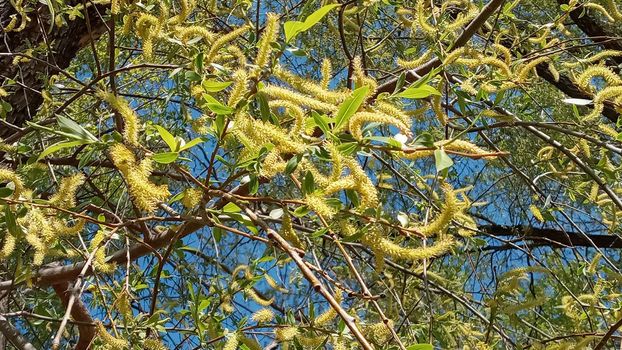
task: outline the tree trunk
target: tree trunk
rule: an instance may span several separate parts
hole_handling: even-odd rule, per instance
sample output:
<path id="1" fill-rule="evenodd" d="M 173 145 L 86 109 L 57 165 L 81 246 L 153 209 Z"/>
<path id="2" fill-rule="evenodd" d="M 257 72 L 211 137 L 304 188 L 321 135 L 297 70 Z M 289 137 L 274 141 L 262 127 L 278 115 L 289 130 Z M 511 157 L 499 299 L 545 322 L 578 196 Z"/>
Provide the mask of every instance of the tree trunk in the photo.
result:
<path id="1" fill-rule="evenodd" d="M 0 123 L 0 138 L 5 138 L 11 135 L 16 129 L 11 126 L 20 127 L 28 120 L 32 120 L 43 100 L 41 92 L 49 77 L 68 67 L 71 61 L 80 49 L 89 44 L 91 40 L 96 40 L 105 32 L 106 27 L 102 17 L 105 13 L 105 6 L 89 6 L 88 15 L 89 24 L 85 18 L 76 17 L 72 22 L 66 18 L 67 23 L 60 27 L 55 24 L 46 5 L 38 1 L 36 7 L 26 14 L 30 20 L 23 30 L 6 32 L 1 28 L 0 59 L 0 84 L 10 95 L 3 100 L 11 105 L 12 111 L 7 114 L 6 123 Z M 0 0 L 0 24 L 2 28 L 6 27 L 16 12 L 8 0 Z M 33 59 L 13 64 L 16 54 L 24 54 L 29 49 L 33 49 Z M 6 86 L 8 78 L 14 80 L 14 84 Z M 21 15 L 17 14 L 19 27 Z"/>

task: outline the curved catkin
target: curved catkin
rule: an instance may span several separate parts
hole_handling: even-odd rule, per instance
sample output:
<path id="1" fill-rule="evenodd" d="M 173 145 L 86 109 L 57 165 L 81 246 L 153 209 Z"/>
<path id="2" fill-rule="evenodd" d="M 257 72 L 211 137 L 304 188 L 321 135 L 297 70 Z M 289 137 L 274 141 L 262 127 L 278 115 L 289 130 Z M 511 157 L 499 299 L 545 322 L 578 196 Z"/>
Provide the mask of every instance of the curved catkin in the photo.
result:
<path id="1" fill-rule="evenodd" d="M 345 93 L 336 91 L 330 91 L 328 90 L 320 84 L 313 82 L 296 75 L 280 66 L 278 64 L 273 70 L 274 75 L 294 88 L 319 100 L 331 104 L 338 104 L 344 101 L 349 96 Z"/>
<path id="2" fill-rule="evenodd" d="M 138 116 L 125 99 L 108 92 L 101 91 L 96 94 L 100 98 L 110 105 L 110 107 L 119 113 L 123 119 L 124 125 L 123 133 L 124 141 L 128 144 L 134 146 L 138 144 L 139 120 Z"/>
<path id="3" fill-rule="evenodd" d="M 366 112 L 364 111 L 355 113 L 349 120 L 349 130 L 354 138 L 357 140 L 361 140 L 363 137 L 362 130 L 365 123 L 375 122 L 385 124 L 390 124 L 395 126 L 399 129 L 402 134 L 409 135 L 410 133 L 410 129 L 408 125 L 393 116 L 382 113 L 375 112 Z"/>
<path id="4" fill-rule="evenodd" d="M 331 306 L 329 304 L 329 308 L 315 318 L 314 323 L 317 326 L 322 326 L 327 324 L 333 320 L 337 315 L 337 311 Z M 339 290 L 335 295 L 335 299 L 337 303 L 341 303 L 342 299 L 342 294 Z"/>
<path id="5" fill-rule="evenodd" d="M 604 108 L 604 102 L 609 99 L 614 99 L 622 95 L 622 85 L 617 86 L 610 86 L 603 89 L 597 93 L 593 100 L 594 108 L 591 113 L 583 117 L 583 121 L 588 121 L 596 119 L 603 112 Z"/>
<path id="6" fill-rule="evenodd" d="M 618 21 L 622 21 L 622 13 L 618 8 L 614 0 L 601 0 L 604 2 L 604 6 L 606 9 L 608 14 L 616 20 Z"/>
<path id="7" fill-rule="evenodd" d="M 376 81 L 372 77 L 367 76 L 364 68 L 362 58 L 359 56 L 355 56 L 352 62 L 352 69 L 355 86 L 368 86 L 369 88 L 368 96 L 372 96 L 375 92 L 378 85 Z"/>
<path id="8" fill-rule="evenodd" d="M 426 225 L 415 229 L 422 234 L 426 237 L 444 232 L 451 222 L 456 216 L 460 210 L 454 190 L 452 189 L 450 185 L 445 183 L 441 186 L 445 195 L 445 201 L 440 213 L 436 218 Z"/>
<path id="9" fill-rule="evenodd" d="M 179 24 L 184 22 L 192 11 L 196 5 L 196 3 L 194 0 L 190 1 L 186 0 L 180 0 L 180 12 L 176 15 L 172 17 L 168 20 L 169 24 Z"/>
<path id="10" fill-rule="evenodd" d="M 411 248 L 405 248 L 387 239 L 382 237 L 378 229 L 374 228 L 368 232 L 362 239 L 362 243 L 374 250 L 378 250 L 391 257 L 402 260 L 415 261 L 436 257 L 446 253 L 455 246 L 455 242 L 449 237 L 444 237 L 436 241 L 434 245 L 425 247 Z"/>
<path id="11" fill-rule="evenodd" d="M 304 130 L 305 122 L 305 115 L 304 110 L 295 104 L 289 101 L 285 100 L 269 100 L 269 105 L 272 109 L 281 107 L 285 108 L 286 113 L 291 115 L 294 119 L 294 125 L 290 129 L 289 134 L 293 136 L 297 136 L 301 134 Z"/>
<path id="12" fill-rule="evenodd" d="M 11 196 L 14 199 L 18 199 L 20 195 L 24 190 L 24 184 L 21 178 L 13 171 L 9 169 L 0 167 L 0 181 L 6 181 L 12 183 L 14 186 L 14 190 Z"/>
<path id="13" fill-rule="evenodd" d="M 570 63 L 565 63 L 564 66 L 571 68 L 579 66 L 583 64 L 591 64 L 605 59 L 611 57 L 618 57 L 622 56 L 622 51 L 616 50 L 604 50 L 590 57 L 584 59 L 580 59 L 576 62 Z"/>
<path id="14" fill-rule="evenodd" d="M 600 13 L 602 15 L 606 18 L 611 22 L 615 22 L 615 18 L 610 15 L 607 9 L 601 5 L 594 3 L 585 3 L 583 6 L 586 8 L 593 10 Z"/>
<path id="15" fill-rule="evenodd" d="M 249 26 L 244 26 L 237 28 L 230 32 L 224 35 L 218 37 L 212 44 L 208 53 L 205 58 L 206 63 L 210 63 L 214 61 L 215 57 L 217 56 L 220 49 L 230 42 L 243 35 L 249 30 Z"/>
<path id="16" fill-rule="evenodd" d="M 99 230 L 93 237 L 90 243 L 89 248 L 90 252 L 95 252 L 92 264 L 93 264 L 94 269 L 103 273 L 109 273 L 114 271 L 116 267 L 115 264 L 110 264 L 106 262 L 105 250 L 103 246 L 106 235 L 103 230 Z"/>
<path id="17" fill-rule="evenodd" d="M 549 61 L 551 59 L 548 57 L 540 57 L 538 58 L 533 60 L 522 66 L 519 71 L 518 71 L 516 80 L 522 83 L 526 82 L 529 77 L 529 75 L 534 69 L 538 64 Z"/>
<path id="18" fill-rule="evenodd" d="M 336 210 L 328 205 L 322 196 L 317 194 L 313 193 L 307 195 L 304 200 L 308 207 L 312 210 L 318 215 L 326 219 L 330 219 L 336 214 Z"/>
<path id="19" fill-rule="evenodd" d="M 251 317 L 252 320 L 258 323 L 266 323 L 271 322 L 274 318 L 275 316 L 272 310 L 266 308 L 258 311 L 254 313 Z"/>
<path id="20" fill-rule="evenodd" d="M 280 292 L 287 293 L 289 292 L 288 289 L 284 288 L 277 283 L 270 275 L 266 273 L 264 276 L 264 278 L 269 286 L 275 290 Z"/>
<path id="21" fill-rule="evenodd" d="M 245 291 L 248 297 L 250 298 L 258 304 L 264 306 L 269 306 L 274 302 L 274 298 L 266 299 L 261 298 L 252 288 L 247 288 Z"/>
<path id="22" fill-rule="evenodd" d="M 206 28 L 202 26 L 191 26 L 185 27 L 179 26 L 175 28 L 175 32 L 177 37 L 181 40 L 183 44 L 187 44 L 188 41 L 193 38 L 202 38 L 209 42 L 214 41 L 215 34 L 210 31 Z"/>
<path id="23" fill-rule="evenodd" d="M 590 66 L 581 73 L 576 79 L 577 83 L 580 87 L 584 89 L 588 89 L 590 85 L 593 78 L 599 77 L 605 80 L 608 85 L 622 85 L 622 78 L 621 78 L 609 68 L 601 66 Z"/>
<path id="24" fill-rule="evenodd" d="M 306 106 L 310 108 L 318 111 L 327 112 L 333 112 L 337 111 L 337 107 L 333 104 L 327 103 L 305 95 L 284 88 L 269 84 L 267 84 L 261 91 L 267 95 L 275 99 L 280 99 L 290 101 L 296 104 Z"/>
<path id="25" fill-rule="evenodd" d="M 137 36 L 140 37 L 142 41 L 143 56 L 148 60 L 153 59 L 153 40 L 160 34 L 161 28 L 161 23 L 160 19 L 152 15 L 144 13 L 141 13 L 136 21 L 135 27 L 137 31 Z"/>
<path id="26" fill-rule="evenodd" d="M 398 66 L 399 66 L 406 69 L 413 69 L 417 68 L 423 64 L 427 61 L 432 57 L 433 51 L 431 50 L 427 50 L 417 58 L 409 61 L 398 58 L 397 57 L 397 62 Z"/>
<path id="27" fill-rule="evenodd" d="M 113 163 L 117 169 L 121 172 L 128 185 L 129 192 L 134 202 L 138 208 L 147 212 L 153 212 L 156 208 L 158 203 L 167 199 L 170 195 L 166 185 L 157 186 L 148 180 L 151 172 L 150 160 L 146 159 L 139 163 L 137 163 L 135 156 L 129 149 L 122 144 L 114 144 L 110 149 L 109 153 Z"/>
<path id="28" fill-rule="evenodd" d="M 129 348 L 129 343 L 125 339 L 119 338 L 114 337 L 108 332 L 100 321 L 96 321 L 97 336 L 100 340 L 108 349 L 117 350 L 121 350 Z"/>
<path id="29" fill-rule="evenodd" d="M 424 0 L 418 0 L 416 6 L 416 13 L 415 11 L 416 20 L 413 24 L 413 26 L 416 22 L 417 27 L 421 29 L 424 32 L 430 35 L 434 35 L 436 32 L 436 28 L 430 25 L 427 21 L 427 17 L 425 13 Z"/>
<path id="30" fill-rule="evenodd" d="M 50 203 L 55 206 L 66 209 L 74 208 L 76 205 L 75 199 L 78 188 L 84 183 L 85 179 L 84 175 L 82 173 L 78 173 L 68 177 L 63 178 L 60 183 L 59 189 L 50 199 Z"/>
<path id="31" fill-rule="evenodd" d="M 267 67 L 270 60 L 270 56 L 272 51 L 272 46 L 270 45 L 278 39 L 279 29 L 279 16 L 273 13 L 268 13 L 266 17 L 266 23 L 264 31 L 259 41 L 258 47 L 258 53 L 255 60 L 256 69 L 254 73 L 255 75 L 259 73 L 266 67 Z"/>

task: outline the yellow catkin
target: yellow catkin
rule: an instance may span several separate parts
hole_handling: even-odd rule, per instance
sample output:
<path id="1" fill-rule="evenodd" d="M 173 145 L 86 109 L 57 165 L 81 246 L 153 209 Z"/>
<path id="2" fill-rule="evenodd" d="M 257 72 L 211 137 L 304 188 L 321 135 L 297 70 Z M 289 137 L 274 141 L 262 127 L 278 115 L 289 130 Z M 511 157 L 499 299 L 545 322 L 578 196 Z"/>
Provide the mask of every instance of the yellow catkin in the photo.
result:
<path id="1" fill-rule="evenodd" d="M 167 350 L 168 348 L 163 345 L 159 340 L 150 338 L 145 340 L 143 343 L 143 348 L 147 350 Z"/>
<path id="2" fill-rule="evenodd" d="M 426 14 L 425 13 L 425 0 L 418 0 L 416 6 L 416 11 L 415 15 L 417 20 L 413 23 L 414 26 L 416 22 L 417 28 L 430 35 L 434 35 L 437 31 L 436 28 L 428 23 Z"/>
<path id="3" fill-rule="evenodd" d="M 202 26 L 193 26 L 183 27 L 179 26 L 175 28 L 176 36 L 181 40 L 183 44 L 187 44 L 190 39 L 197 38 L 202 38 L 209 42 L 213 41 L 216 35 L 206 28 Z"/>
<path id="4" fill-rule="evenodd" d="M 124 339 L 118 338 L 113 336 L 108 332 L 100 321 L 96 321 L 97 334 L 99 339 L 108 350 L 124 350 L 129 348 L 129 343 Z"/>
<path id="5" fill-rule="evenodd" d="M 321 345 L 327 338 L 327 336 L 311 336 L 307 337 L 307 336 L 300 335 L 296 337 L 296 338 L 301 345 L 305 348 L 312 348 L 314 349 Z"/>
<path id="6" fill-rule="evenodd" d="M 80 173 L 73 175 L 62 179 L 57 193 L 53 195 L 50 199 L 50 203 L 55 206 L 66 209 L 72 208 L 76 206 L 76 200 L 75 202 L 76 193 L 79 187 L 84 183 L 85 179 L 84 175 Z"/>
<path id="7" fill-rule="evenodd" d="M 258 323 L 266 323 L 271 322 L 274 318 L 275 316 L 272 310 L 266 308 L 258 311 L 254 313 L 251 317 L 252 320 Z"/>
<path id="8" fill-rule="evenodd" d="M 1 250 L 0 251 L 0 259 L 4 259 L 11 255 L 15 249 L 16 245 L 16 239 L 12 234 L 7 231 L 6 232 L 4 240 L 4 243 Z"/>
<path id="9" fill-rule="evenodd" d="M 426 236 L 435 235 L 444 232 L 451 222 L 456 216 L 460 208 L 458 204 L 454 190 L 452 189 L 450 185 L 445 183 L 442 187 L 445 197 L 444 204 L 439 215 L 427 225 L 416 228 L 419 232 Z"/>
<path id="10" fill-rule="evenodd" d="M 331 219 L 336 212 L 336 210 L 328 205 L 322 196 L 317 194 L 313 193 L 308 195 L 304 198 L 306 205 L 318 215 L 326 219 Z"/>
<path id="11" fill-rule="evenodd" d="M 380 251 L 382 253 L 397 259 L 412 261 L 416 261 L 436 257 L 446 253 L 455 246 L 455 242 L 449 237 L 444 237 L 436 241 L 434 245 L 416 248 L 409 248 L 403 247 L 383 237 L 377 228 L 374 228 L 367 232 L 367 234 L 362 238 L 362 242 L 376 252 Z"/>
<path id="12" fill-rule="evenodd" d="M 266 17 L 266 23 L 264 31 L 259 41 L 258 46 L 258 53 L 255 60 L 256 69 L 255 74 L 260 73 L 264 68 L 268 66 L 270 59 L 272 48 L 271 44 L 277 40 L 279 32 L 279 16 L 273 13 L 268 13 Z"/>
<path id="13" fill-rule="evenodd" d="M 105 250 L 103 246 L 104 240 L 106 239 L 106 235 L 104 231 L 99 230 L 93 237 L 90 243 L 89 249 L 91 252 L 95 252 L 92 264 L 95 269 L 101 272 L 105 273 L 109 273 L 114 271 L 116 267 L 114 264 L 110 264 L 106 262 Z"/>
<path id="14" fill-rule="evenodd" d="M 269 84 L 267 84 L 261 91 L 270 97 L 276 99 L 280 99 L 290 101 L 298 105 L 306 106 L 310 108 L 318 111 L 327 112 L 336 112 L 338 107 L 333 104 L 326 103 L 312 97 L 308 96 L 292 91 L 288 89 Z"/>
<path id="15" fill-rule="evenodd" d="M 612 138 L 617 138 L 618 134 L 618 132 L 610 126 L 605 124 L 600 123 L 597 127 L 599 128 L 602 133 Z"/>
<path id="16" fill-rule="evenodd" d="M 176 15 L 172 17 L 168 20 L 169 24 L 179 24 L 184 22 L 192 11 L 196 5 L 195 1 L 181 0 L 180 1 L 180 12 Z"/>
<path id="17" fill-rule="evenodd" d="M 241 69 L 234 73 L 234 82 L 233 87 L 229 95 L 229 98 L 227 104 L 231 107 L 235 107 L 244 97 L 248 91 L 248 77 L 246 71 Z"/>
<path id="18" fill-rule="evenodd" d="M 435 147 L 446 150 L 451 151 L 463 153 L 466 155 L 478 156 L 479 155 L 487 154 L 488 152 L 473 144 L 467 141 L 461 140 L 455 139 L 457 140 L 445 140 L 439 141 L 434 143 Z M 399 152 L 400 157 L 412 160 L 415 160 L 427 157 L 433 156 L 435 151 L 426 149 L 412 152 Z"/>
<path id="19" fill-rule="evenodd" d="M 600 77 L 605 80 L 608 85 L 622 85 L 622 79 L 615 73 L 611 69 L 601 66 L 590 66 L 581 73 L 576 79 L 577 83 L 580 87 L 584 89 L 588 89 L 590 85 L 593 78 Z"/>
<path id="20" fill-rule="evenodd" d="M 281 225 L 280 234 L 289 242 L 293 245 L 298 248 L 305 248 L 303 243 L 296 232 L 293 228 L 291 218 L 291 216 L 287 213 L 283 216 Z M 268 277 L 266 274 L 266 280 Z"/>
<path id="21" fill-rule="evenodd" d="M 322 326 L 327 324 L 333 320 L 337 315 L 337 311 L 331 306 L 329 305 L 328 309 L 326 310 L 315 318 L 314 323 L 317 326 Z M 335 295 L 335 299 L 339 304 L 342 300 L 342 294 L 339 290 Z"/>
<path id="22" fill-rule="evenodd" d="M 294 125 L 290 129 L 289 134 L 293 136 L 297 136 L 304 132 L 305 122 L 305 114 L 302 108 L 289 101 L 283 100 L 269 100 L 269 106 L 274 109 L 275 108 L 285 108 L 285 112 L 289 115 L 293 116 L 294 120 Z"/>
<path id="23" fill-rule="evenodd" d="M 389 340 L 392 335 L 390 328 L 394 326 L 393 322 L 390 320 L 386 325 L 384 322 L 380 322 L 369 325 L 363 327 L 364 331 L 368 338 L 378 344 L 384 344 Z"/>
<path id="24" fill-rule="evenodd" d="M 442 107 L 441 101 L 442 97 L 441 95 L 433 95 L 432 97 L 432 101 L 431 106 L 437 119 L 441 125 L 445 126 L 448 122 L 449 118 Z M 440 83 L 438 87 L 441 91 L 444 83 Z"/>
<path id="25" fill-rule="evenodd" d="M 153 58 L 153 48 L 154 38 L 157 38 L 160 33 L 161 29 L 161 19 L 149 14 L 142 13 L 138 17 L 135 24 L 136 32 L 137 36 L 142 39 L 143 43 L 142 42 L 143 55 L 145 59 L 149 60 Z"/>
<path id="26" fill-rule="evenodd" d="M 532 214 L 538 221 L 543 222 L 545 221 L 543 216 L 540 210 L 536 205 L 533 204 L 529 206 L 529 209 Z"/>
<path id="27" fill-rule="evenodd" d="M 111 0 L 111 4 L 110 9 L 111 9 L 111 13 L 116 15 L 120 13 L 121 6 L 123 5 L 122 0 Z"/>
<path id="28" fill-rule="evenodd" d="M 427 50 L 417 58 L 409 61 L 398 58 L 397 57 L 397 62 L 398 66 L 399 66 L 406 69 L 413 69 L 417 68 L 426 62 L 431 58 L 433 54 L 433 50 Z"/>
<path id="29" fill-rule="evenodd" d="M 264 306 L 269 306 L 274 302 L 274 298 L 266 299 L 261 298 L 252 288 L 249 288 L 245 290 L 245 291 L 248 297 L 250 298 L 258 304 Z"/>
<path id="30" fill-rule="evenodd" d="M 231 334 L 226 337 L 226 341 L 222 349 L 223 350 L 236 350 L 238 349 L 239 341 L 239 335 L 236 333 L 232 334 Z"/>
<path id="31" fill-rule="evenodd" d="M 363 139 L 362 130 L 365 123 L 374 122 L 385 124 L 390 124 L 395 126 L 399 129 L 401 133 L 408 135 L 410 134 L 410 130 L 409 126 L 395 117 L 387 114 L 381 113 L 375 112 L 377 113 L 367 112 L 356 112 L 349 120 L 349 130 L 354 138 L 357 140 Z"/>
<path id="32" fill-rule="evenodd" d="M 601 5 L 594 3 L 585 3 L 583 6 L 586 8 L 593 10 L 600 13 L 602 15 L 606 18 L 611 22 L 615 22 L 615 18 L 612 17 L 607 10 L 606 8 Z"/>
<path id="33" fill-rule="evenodd" d="M 282 342 L 293 340 L 295 337 L 299 335 L 299 331 L 298 327 L 294 326 L 289 326 L 285 327 L 280 327 L 275 329 L 275 337 L 277 341 Z"/>
<path id="34" fill-rule="evenodd" d="M 622 51 L 616 50 L 604 50 L 590 57 L 584 59 L 580 59 L 576 62 L 569 63 L 565 63 L 564 66 L 571 68 L 579 66 L 583 64 L 591 64 L 605 59 L 611 57 L 618 57 L 622 56 Z"/>
<path id="35" fill-rule="evenodd" d="M 206 62 L 210 63 L 214 61 L 215 57 L 217 56 L 220 49 L 230 42 L 243 35 L 249 30 L 249 26 L 243 26 L 238 28 L 237 28 L 226 34 L 218 37 L 212 44 L 208 53 L 205 58 Z"/>
<path id="36" fill-rule="evenodd" d="M 622 85 L 617 86 L 609 86 L 603 89 L 597 93 L 593 100 L 594 108 L 591 113 L 583 117 L 583 121 L 589 121 L 597 118 L 601 114 L 604 109 L 604 102 L 607 100 L 622 97 Z"/>
<path id="37" fill-rule="evenodd" d="M 129 319 L 132 317 L 132 310 L 130 302 L 130 296 L 128 292 L 124 290 L 120 293 L 119 294 L 113 305 L 114 307 L 124 318 Z"/>
<path id="38" fill-rule="evenodd" d="M 523 83 L 528 81 L 529 75 L 534 69 L 538 64 L 549 61 L 551 59 L 548 57 L 540 57 L 529 62 L 521 67 L 517 74 L 517 78 L 516 79 L 517 81 Z"/>
<path id="39" fill-rule="evenodd" d="M 599 188 L 600 188 L 598 183 L 594 182 L 593 181 L 590 191 L 589 196 L 588 198 L 592 201 L 596 201 L 597 199 Z"/>
<path id="40" fill-rule="evenodd" d="M 622 13 L 618 8 L 615 1 L 613 0 L 601 0 L 604 2 L 604 6 L 607 10 L 607 13 L 611 16 L 616 20 L 618 21 L 622 21 Z"/>
<path id="41" fill-rule="evenodd" d="M 372 78 L 367 76 L 363 66 L 363 62 L 361 56 L 356 56 L 353 60 L 352 65 L 353 79 L 356 87 L 369 86 L 369 90 L 368 97 L 374 94 L 376 90 L 377 86 L 377 82 Z"/>
<path id="42" fill-rule="evenodd" d="M 110 105 L 109 106 L 119 113 L 123 119 L 124 125 L 123 136 L 126 143 L 134 146 L 138 144 L 139 120 L 138 116 L 125 99 L 119 96 L 115 96 L 114 94 L 102 91 L 97 93 L 98 97 L 99 97 Z"/>
<path id="43" fill-rule="evenodd" d="M 322 79 L 320 85 L 323 89 L 328 89 L 330 81 L 332 78 L 332 65 L 330 59 L 326 58 L 324 58 L 322 62 L 321 71 L 321 75 Z"/>
<path id="44" fill-rule="evenodd" d="M 14 199 L 17 199 L 24 190 L 24 184 L 21 178 L 13 171 L 9 169 L 0 167 L 0 181 L 5 181 L 9 182 L 13 184 L 14 188 L 13 194 L 10 196 Z"/>
<path id="45" fill-rule="evenodd" d="M 543 304 L 549 299 L 545 297 L 539 297 L 534 299 L 519 303 L 515 303 L 510 305 L 504 306 L 501 311 L 509 315 L 514 315 L 518 312 L 534 308 Z"/>
<path id="46" fill-rule="evenodd" d="M 197 206 L 201 201 L 203 195 L 203 191 L 201 189 L 195 188 L 189 188 L 185 190 L 184 191 L 184 195 L 182 199 L 181 200 L 182 206 L 183 204 L 185 208 L 191 209 Z"/>
<path id="47" fill-rule="evenodd" d="M 158 203 L 167 199 L 170 194 L 166 185 L 158 186 L 150 182 L 148 178 L 151 172 L 151 162 L 148 158 L 137 164 L 134 154 L 126 147 L 122 144 L 116 144 L 110 147 L 110 156 L 115 166 L 122 174 L 128 184 L 129 192 L 137 207 L 147 212 L 153 212 L 156 208 Z"/>
<path id="48" fill-rule="evenodd" d="M 287 289 L 279 285 L 270 275 L 266 273 L 264 276 L 264 280 L 265 279 L 267 284 L 272 288 L 280 292 L 288 293 L 287 292 L 289 291 Z"/>
<path id="49" fill-rule="evenodd" d="M 339 104 L 345 100 L 348 96 L 346 93 L 339 91 L 329 91 L 320 84 L 310 81 L 291 72 L 278 65 L 273 70 L 273 74 L 277 77 L 293 87 L 295 89 L 309 95 L 314 98 L 330 104 Z"/>

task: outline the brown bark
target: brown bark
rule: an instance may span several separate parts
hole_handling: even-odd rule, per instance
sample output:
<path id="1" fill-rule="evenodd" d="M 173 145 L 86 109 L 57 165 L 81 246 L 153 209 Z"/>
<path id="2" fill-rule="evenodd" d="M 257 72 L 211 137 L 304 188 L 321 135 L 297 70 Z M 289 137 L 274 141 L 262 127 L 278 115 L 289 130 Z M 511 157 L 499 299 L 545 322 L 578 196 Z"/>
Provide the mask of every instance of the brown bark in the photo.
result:
<path id="1" fill-rule="evenodd" d="M 67 68 L 79 50 L 89 44 L 91 39 L 96 40 L 104 33 L 106 27 L 101 16 L 105 14 L 105 7 L 99 6 L 89 6 L 88 15 L 91 31 L 89 32 L 86 19 L 77 17 L 73 21 L 67 20 L 67 24 L 59 27 L 54 24 L 47 6 L 38 1 L 33 11 L 27 13 L 30 20 L 24 30 L 5 32 L 0 28 L 0 64 L 0 86 L 4 85 L 8 78 L 18 82 L 10 87 L 4 86 L 10 95 L 3 99 L 12 106 L 12 110 L 7 116 L 6 121 L 11 124 L 20 127 L 36 113 L 43 100 L 41 92 L 49 77 Z M 3 29 L 8 24 L 11 16 L 16 12 L 8 0 L 0 0 L 0 24 Z M 13 63 L 16 54 L 20 53 L 24 54 L 27 49 L 45 47 L 43 51 L 35 50 L 34 58 L 27 62 Z M 11 135 L 16 130 L 3 124 L 0 128 L 0 138 L 5 138 Z M 79 0 L 74 0 L 72 5 L 77 4 Z"/>
<path id="2" fill-rule="evenodd" d="M 557 248 L 564 247 L 587 247 L 610 248 L 622 248 L 622 239 L 614 235 L 600 235 L 588 234 L 584 235 L 574 232 L 564 232 L 560 230 L 545 228 L 538 228 L 520 225 L 516 226 L 493 225 L 479 226 L 479 230 L 484 232 L 492 236 L 515 236 L 527 241 L 533 242 L 543 246 L 549 246 Z"/>
<path id="3" fill-rule="evenodd" d="M 95 327 L 89 325 L 85 325 L 78 325 L 79 335 L 78 341 L 73 349 L 76 350 L 88 350 L 96 334 Z M 94 322 L 90 315 L 88 310 L 82 301 L 78 297 L 71 310 L 71 316 L 75 321 L 82 322 L 92 323 Z M 71 295 L 71 284 L 66 281 L 57 284 L 51 285 L 64 306 L 67 307 L 69 299 Z"/>

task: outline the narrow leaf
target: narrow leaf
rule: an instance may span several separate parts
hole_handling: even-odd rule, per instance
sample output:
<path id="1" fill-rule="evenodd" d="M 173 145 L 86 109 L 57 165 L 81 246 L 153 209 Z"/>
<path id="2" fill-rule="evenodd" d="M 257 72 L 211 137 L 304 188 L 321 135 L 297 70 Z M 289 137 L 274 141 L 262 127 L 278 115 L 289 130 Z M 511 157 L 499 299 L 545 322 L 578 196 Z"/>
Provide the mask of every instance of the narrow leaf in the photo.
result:
<path id="1" fill-rule="evenodd" d="M 334 130 L 339 130 L 342 126 L 346 124 L 350 118 L 359 108 L 365 99 L 366 96 L 369 91 L 369 87 L 363 86 L 353 91 L 352 95 L 342 103 L 339 109 L 335 119 L 335 123 Z"/>

